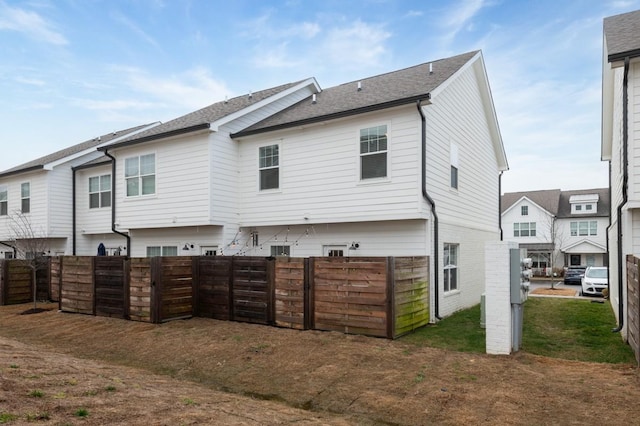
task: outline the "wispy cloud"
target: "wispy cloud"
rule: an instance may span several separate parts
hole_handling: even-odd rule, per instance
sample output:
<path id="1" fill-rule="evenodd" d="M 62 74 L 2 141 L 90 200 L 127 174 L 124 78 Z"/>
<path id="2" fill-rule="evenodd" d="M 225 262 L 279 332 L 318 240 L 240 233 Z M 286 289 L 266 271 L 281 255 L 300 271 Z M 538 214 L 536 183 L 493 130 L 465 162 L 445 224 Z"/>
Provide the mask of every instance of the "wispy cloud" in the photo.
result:
<path id="1" fill-rule="evenodd" d="M 68 45 L 67 39 L 55 29 L 54 25 L 35 12 L 9 6 L 4 2 L 0 2 L 0 30 L 15 31 L 23 34 L 35 40 L 55 45 Z"/>
<path id="2" fill-rule="evenodd" d="M 447 45 L 453 41 L 459 32 L 466 28 L 469 28 L 472 24 L 472 19 L 480 10 L 489 5 L 488 0 L 462 0 L 458 5 L 449 9 L 449 13 L 445 15 L 441 25 L 443 33 L 441 37 L 443 44 Z"/>
<path id="3" fill-rule="evenodd" d="M 387 52 L 387 48 L 385 42 L 391 37 L 391 33 L 385 30 L 383 26 L 376 24 L 369 24 L 358 20 L 349 26 L 333 28 L 329 30 L 326 38 L 323 42 L 321 57 L 328 59 L 331 63 L 348 68 L 355 66 L 359 67 L 378 64 L 383 54 Z"/>
<path id="4" fill-rule="evenodd" d="M 139 26 L 133 21 L 121 13 L 119 12 L 113 12 L 111 15 L 114 20 L 118 23 L 129 29 L 132 32 L 147 43 L 157 48 L 161 48 L 159 44 L 154 38 L 149 35 Z"/>
<path id="5" fill-rule="evenodd" d="M 32 79 L 24 77 L 19 76 L 14 78 L 14 80 L 18 83 L 32 86 L 36 86 L 41 87 L 47 85 L 45 84 L 47 83 L 42 80 L 36 79 Z"/>

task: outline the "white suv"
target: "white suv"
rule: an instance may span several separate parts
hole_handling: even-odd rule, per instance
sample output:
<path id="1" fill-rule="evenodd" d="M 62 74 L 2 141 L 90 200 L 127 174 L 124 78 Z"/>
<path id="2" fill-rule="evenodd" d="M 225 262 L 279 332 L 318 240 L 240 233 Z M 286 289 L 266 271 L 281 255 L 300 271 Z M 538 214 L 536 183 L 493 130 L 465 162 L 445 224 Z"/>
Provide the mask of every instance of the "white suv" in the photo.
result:
<path id="1" fill-rule="evenodd" d="M 608 267 L 592 267 L 587 267 L 581 282 L 582 289 L 580 294 L 584 296 L 589 295 L 603 295 L 602 291 L 608 287 Z"/>

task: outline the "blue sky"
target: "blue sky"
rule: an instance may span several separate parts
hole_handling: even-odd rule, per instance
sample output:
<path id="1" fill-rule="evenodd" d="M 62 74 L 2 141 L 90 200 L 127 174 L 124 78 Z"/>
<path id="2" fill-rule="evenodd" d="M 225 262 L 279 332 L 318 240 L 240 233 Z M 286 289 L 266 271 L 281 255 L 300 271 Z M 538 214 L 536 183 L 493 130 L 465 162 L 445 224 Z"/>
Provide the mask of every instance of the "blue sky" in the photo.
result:
<path id="1" fill-rule="evenodd" d="M 563 190 L 608 187 L 607 164 L 600 161 L 600 109 L 602 41 L 602 18 L 640 8 L 640 1 L 617 0 L 456 0 L 450 1 L 332 0 L 314 1 L 224 0 L 37 0 L 15 1 L 0 0 L 0 171 L 110 131 L 156 121 L 165 121 L 229 97 L 315 76 L 322 88 L 478 49 L 483 53 L 510 168 L 503 176 L 503 192 L 558 188 Z"/>

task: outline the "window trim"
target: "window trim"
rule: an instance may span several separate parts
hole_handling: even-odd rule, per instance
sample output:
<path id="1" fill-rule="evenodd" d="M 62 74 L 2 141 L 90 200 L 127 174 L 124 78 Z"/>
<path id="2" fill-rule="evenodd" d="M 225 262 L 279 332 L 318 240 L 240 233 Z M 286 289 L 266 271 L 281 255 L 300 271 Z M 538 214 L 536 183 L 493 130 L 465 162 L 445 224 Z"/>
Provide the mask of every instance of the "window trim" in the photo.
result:
<path id="1" fill-rule="evenodd" d="M 96 209 L 110 207 L 112 202 L 111 199 L 111 174 L 101 174 L 103 175 L 89 176 L 88 179 L 88 185 L 89 205 L 89 209 Z M 91 192 L 91 179 L 98 179 L 98 190 Z M 94 207 L 91 206 L 91 195 L 96 194 L 98 195 L 98 206 Z M 102 187 L 103 177 L 107 177 L 105 179 L 109 184 L 109 190 L 103 190 Z M 108 205 L 103 205 L 103 192 L 104 194 L 108 193 Z"/>
<path id="2" fill-rule="evenodd" d="M 270 252 L 271 256 L 285 256 L 290 257 L 291 255 L 291 245 L 289 244 L 275 244 L 270 246 Z M 288 253 L 286 254 L 273 254 L 274 249 L 276 249 L 276 251 L 278 247 L 286 247 L 287 249 L 283 251 L 288 251 Z"/>
<path id="3" fill-rule="evenodd" d="M 146 257 L 157 257 L 174 256 L 178 256 L 178 246 L 168 245 L 156 245 L 152 246 L 146 246 Z M 152 249 L 158 249 L 160 250 L 160 254 L 156 255 L 149 255 L 149 250 Z M 175 254 L 166 254 L 166 252 L 170 250 L 168 249 L 175 249 Z"/>
<path id="4" fill-rule="evenodd" d="M 267 144 L 258 146 L 257 154 L 258 160 L 258 173 L 257 182 L 258 192 L 268 192 L 279 191 L 281 188 L 281 170 L 282 148 L 280 143 L 271 143 Z M 261 152 L 264 148 L 268 148 L 271 147 L 277 147 L 277 165 L 261 166 Z M 268 188 L 262 188 L 262 172 L 267 170 L 277 170 L 277 178 L 278 182 L 276 187 Z"/>
<path id="5" fill-rule="evenodd" d="M 3 184 L 1 185 L 0 186 L 0 194 L 4 194 L 4 200 L 0 200 L 0 216 L 7 216 L 8 214 L 8 185 L 4 184 Z"/>
<path id="6" fill-rule="evenodd" d="M 31 183 L 32 182 L 28 181 L 26 182 L 22 182 L 20 185 L 21 206 L 21 210 L 20 210 L 22 214 L 27 214 L 31 212 L 31 202 L 30 204 L 31 196 Z M 25 197 L 23 193 L 23 188 L 26 184 L 27 185 L 28 191 L 28 195 Z M 28 202 L 28 207 L 25 212 L 25 210 L 24 206 L 25 200 Z"/>
<path id="7" fill-rule="evenodd" d="M 136 155 L 124 158 L 123 172 L 124 178 L 124 187 L 125 199 L 133 199 L 141 197 L 151 197 L 157 195 L 157 156 L 155 152 Z M 153 156 L 153 173 L 141 174 L 141 165 L 140 158 L 149 156 Z M 143 177 L 153 176 L 154 180 L 153 193 L 143 194 Z M 137 159 L 137 175 L 127 176 L 127 160 Z M 138 185 L 138 189 L 137 194 L 130 195 L 128 189 L 128 181 L 132 179 L 137 179 Z"/>
<path id="8" fill-rule="evenodd" d="M 358 169 L 357 180 L 360 183 L 378 182 L 390 179 L 391 175 L 390 159 L 391 147 L 389 133 L 390 135 L 390 126 L 388 122 L 383 124 L 375 124 L 359 126 L 357 133 L 357 171 Z M 362 132 L 366 130 L 377 129 L 382 127 L 385 127 L 386 143 L 386 148 L 383 150 L 379 150 L 372 152 L 362 153 Z M 363 170 L 362 163 L 363 157 L 382 154 L 381 153 L 385 154 L 385 176 L 363 177 Z"/>
<path id="9" fill-rule="evenodd" d="M 443 243 L 443 291 L 445 294 L 459 291 L 459 283 L 460 282 L 459 273 L 460 243 Z M 454 286 L 451 285 L 451 272 L 447 273 L 446 271 L 455 270 Z M 451 248 L 455 248 L 455 256 L 454 263 L 450 263 L 451 257 Z M 449 255 L 447 256 L 447 251 L 449 251 Z"/>
<path id="10" fill-rule="evenodd" d="M 513 237 L 518 238 L 537 237 L 537 229 L 536 222 L 513 222 Z M 527 230 L 526 228 L 527 235 L 522 235 L 522 231 L 526 231 L 522 227 L 525 223 L 527 226 Z M 518 233 L 516 236 L 516 232 Z"/>
<path id="11" fill-rule="evenodd" d="M 528 205 L 522 205 L 521 208 L 521 216 L 528 216 Z"/>

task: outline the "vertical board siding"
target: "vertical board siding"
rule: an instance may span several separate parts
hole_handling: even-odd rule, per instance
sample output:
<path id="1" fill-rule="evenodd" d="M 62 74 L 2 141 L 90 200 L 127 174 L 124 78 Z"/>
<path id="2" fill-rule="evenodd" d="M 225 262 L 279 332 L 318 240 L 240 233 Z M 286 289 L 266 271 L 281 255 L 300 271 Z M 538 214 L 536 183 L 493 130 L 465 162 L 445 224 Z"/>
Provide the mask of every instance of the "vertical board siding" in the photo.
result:
<path id="1" fill-rule="evenodd" d="M 627 332 L 627 340 L 635 355 L 636 361 L 640 364 L 640 260 L 632 255 L 628 255 L 626 264 L 627 270 Z"/>
<path id="2" fill-rule="evenodd" d="M 51 258 L 50 267 L 50 296 L 51 300 L 56 302 L 60 300 L 60 294 L 61 272 L 61 257 L 57 256 Z"/>
<path id="3" fill-rule="evenodd" d="M 312 258 L 313 265 L 313 275 L 312 279 L 314 307 L 314 328 L 321 330 L 339 331 L 344 333 L 361 334 L 382 337 L 388 337 L 387 323 L 389 319 L 389 300 L 387 292 L 387 258 L 352 258 L 336 257 L 334 258 Z"/>
<path id="4" fill-rule="evenodd" d="M 276 259 L 275 266 L 275 321 L 277 326 L 299 329 L 305 329 L 305 268 L 306 260 L 301 258 L 291 258 L 285 257 Z"/>
<path id="5" fill-rule="evenodd" d="M 429 323 L 429 287 L 428 283 L 429 271 L 429 266 L 428 257 L 403 257 L 405 258 L 394 258 L 394 324 L 393 337 L 397 338 Z"/>
<path id="6" fill-rule="evenodd" d="M 196 258 L 198 263 L 198 275 L 196 313 L 197 316 L 222 320 L 231 320 L 231 300 L 232 264 L 233 258 L 229 257 L 209 256 Z"/>
<path id="7" fill-rule="evenodd" d="M 60 309 L 64 312 L 70 312 L 95 315 L 94 273 L 93 275 L 94 257 L 64 256 L 62 263 L 62 276 L 60 294 Z"/>
<path id="8" fill-rule="evenodd" d="M 158 313 L 157 322 L 165 322 L 170 320 L 188 318 L 193 316 L 193 285 L 192 257 L 157 257 L 152 259 L 152 288 L 155 282 L 156 292 L 156 296 L 160 298 L 155 305 L 158 309 Z"/>
<path id="9" fill-rule="evenodd" d="M 47 256 L 42 263 L 38 262 L 38 268 L 36 271 L 36 300 L 50 300 L 50 266 L 51 260 Z"/>
<path id="10" fill-rule="evenodd" d="M 147 322 L 151 322 L 151 258 L 131 258 L 129 262 L 129 319 L 136 321 Z"/>
<path id="11" fill-rule="evenodd" d="M 95 284 L 95 315 L 122 318 L 126 318 L 128 314 L 128 287 L 126 284 L 126 269 L 128 269 L 127 260 L 123 257 L 114 257 L 100 256 L 95 258 L 94 268 Z"/>

